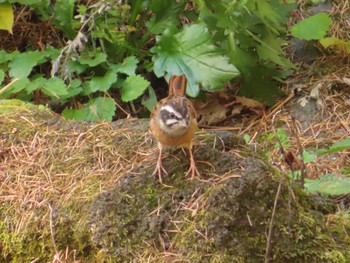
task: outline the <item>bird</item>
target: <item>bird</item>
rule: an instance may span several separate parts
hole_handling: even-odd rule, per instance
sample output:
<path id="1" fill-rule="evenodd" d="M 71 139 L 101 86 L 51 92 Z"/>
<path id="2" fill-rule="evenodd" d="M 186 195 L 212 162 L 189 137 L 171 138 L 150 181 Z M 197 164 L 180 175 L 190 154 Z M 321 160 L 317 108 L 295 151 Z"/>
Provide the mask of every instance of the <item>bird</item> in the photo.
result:
<path id="1" fill-rule="evenodd" d="M 160 183 L 162 183 L 162 171 L 168 174 L 162 165 L 162 154 L 163 146 L 172 146 L 185 147 L 189 150 L 190 160 L 190 167 L 186 174 L 186 176 L 191 172 L 191 180 L 197 175 L 199 175 L 192 152 L 192 143 L 197 127 L 196 112 L 190 100 L 186 98 L 185 94 L 186 92 L 186 84 L 187 80 L 185 75 L 173 75 L 169 81 L 169 85 L 168 96 L 159 101 L 151 113 L 150 120 L 150 128 L 151 132 L 158 142 L 159 153 L 156 168 L 153 174 L 158 173 Z"/>

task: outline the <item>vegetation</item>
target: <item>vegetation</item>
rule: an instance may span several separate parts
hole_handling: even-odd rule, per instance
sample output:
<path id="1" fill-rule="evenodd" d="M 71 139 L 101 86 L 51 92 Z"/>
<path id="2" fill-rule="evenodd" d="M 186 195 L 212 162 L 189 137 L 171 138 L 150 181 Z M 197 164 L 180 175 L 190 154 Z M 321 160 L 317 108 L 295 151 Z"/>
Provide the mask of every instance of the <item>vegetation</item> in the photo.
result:
<path id="1" fill-rule="evenodd" d="M 242 262 L 254 253 L 255 260 L 341 262 L 348 262 L 350 258 L 348 249 L 350 225 L 349 206 L 350 183 L 349 149 L 349 95 L 342 91 L 350 85 L 349 72 L 350 37 L 348 29 L 349 5 L 341 1 L 329 4 L 341 11 L 334 13 L 322 10 L 300 13 L 318 3 L 328 5 L 328 1 L 264 0 L 173 0 L 103 0 L 0 0 L 0 201 L 0 261 L 10 262 L 43 260 L 101 262 L 135 259 L 164 262 L 174 259 L 187 261 Z M 226 119 L 232 118 L 238 96 L 252 97 L 262 103 L 252 110 L 261 114 L 257 117 L 241 114 L 248 106 L 240 108 L 240 132 L 246 144 L 231 139 L 232 134 L 225 131 L 217 136 L 210 132 L 198 132 L 197 137 L 203 143 L 195 146 L 200 166 L 209 167 L 198 181 L 185 182 L 182 174 L 187 158 L 167 161 L 173 171 L 166 178 L 174 188 L 163 188 L 149 175 L 154 167 L 151 152 L 156 146 L 147 133 L 147 120 L 135 120 L 113 123 L 67 122 L 50 111 L 56 112 L 68 120 L 111 121 L 130 116 L 147 117 L 159 98 L 166 96 L 166 80 L 173 74 L 186 74 L 188 80 L 187 95 L 209 105 L 212 97 L 216 103 L 207 115 L 216 115 L 218 105 L 224 104 L 221 114 Z M 291 115 L 280 109 L 299 97 L 293 86 L 306 85 L 311 91 L 296 103 L 305 106 L 310 100 L 317 106 L 308 115 L 322 117 L 291 125 Z M 296 61 L 288 44 L 294 41 L 313 46 L 324 57 L 309 67 Z M 307 166 L 309 178 L 301 178 L 303 189 L 293 182 L 300 180 L 301 163 Z M 238 185 L 236 174 L 244 175 L 241 179 L 243 189 Z M 329 197 L 314 200 L 309 193 Z M 269 255 L 269 240 L 276 249 Z M 271 239 L 265 233 L 273 227 Z M 336 26 L 343 23 L 344 33 Z M 278 187 L 282 188 L 280 196 L 275 192 Z M 263 105 L 274 106 L 263 111 Z M 254 169 L 263 164 L 263 171 Z M 294 95 L 283 98 L 289 91 Z"/>
<path id="2" fill-rule="evenodd" d="M 283 48 L 287 41 L 287 25 L 291 12 L 296 6 L 295 1 L 261 0 L 212 2 L 203 0 L 189 1 L 147 0 L 133 0 L 125 2 L 116 0 L 90 1 L 59 0 L 54 2 L 46 0 L 1 0 L 2 18 L 0 28 L 7 30 L 17 38 L 21 38 L 20 33 L 13 22 L 14 13 L 17 21 L 26 11 L 47 25 L 43 31 L 34 32 L 35 37 L 42 36 L 34 43 L 20 43 L 24 46 L 5 45 L 5 40 L 0 54 L 0 80 L 3 86 L 0 91 L 0 99 L 15 98 L 36 103 L 47 104 L 67 118 L 81 120 L 106 120 L 110 121 L 120 115 L 116 109 L 121 103 L 134 102 L 151 110 L 156 102 L 156 94 L 162 93 L 157 86 L 165 86 L 154 78 L 167 77 L 176 74 L 185 74 L 189 80 L 187 90 L 188 96 L 195 97 L 204 91 L 222 90 L 228 82 L 241 75 L 241 94 L 259 99 L 267 104 L 272 104 L 277 96 L 282 94 L 277 81 L 289 75 L 295 67 L 285 56 Z M 334 38 L 324 38 L 331 21 L 328 15 L 321 13 L 301 22 L 291 28 L 291 34 L 302 39 L 320 39 L 325 47 L 332 45 L 344 45 L 349 49 L 349 42 Z"/>

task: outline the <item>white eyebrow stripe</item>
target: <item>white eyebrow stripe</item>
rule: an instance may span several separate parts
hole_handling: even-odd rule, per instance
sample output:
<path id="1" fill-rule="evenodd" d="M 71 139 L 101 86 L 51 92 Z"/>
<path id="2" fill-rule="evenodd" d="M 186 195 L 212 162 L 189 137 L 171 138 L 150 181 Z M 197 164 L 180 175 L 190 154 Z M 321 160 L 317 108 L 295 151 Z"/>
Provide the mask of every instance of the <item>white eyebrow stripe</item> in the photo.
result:
<path id="1" fill-rule="evenodd" d="M 160 111 L 165 110 L 169 112 L 169 113 L 173 113 L 176 117 L 181 118 L 182 118 L 184 117 L 171 106 L 169 105 L 163 105 L 160 109 Z"/>

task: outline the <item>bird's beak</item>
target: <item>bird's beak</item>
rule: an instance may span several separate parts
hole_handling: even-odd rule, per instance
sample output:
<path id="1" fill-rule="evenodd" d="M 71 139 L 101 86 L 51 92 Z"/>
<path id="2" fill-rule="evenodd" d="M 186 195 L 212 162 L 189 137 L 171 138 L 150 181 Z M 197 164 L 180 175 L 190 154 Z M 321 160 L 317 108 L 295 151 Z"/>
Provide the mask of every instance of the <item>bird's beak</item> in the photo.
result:
<path id="1" fill-rule="evenodd" d="M 179 122 L 182 128 L 183 127 L 187 127 L 188 125 L 188 121 L 185 119 L 181 119 L 183 120 L 179 120 L 181 121 Z"/>

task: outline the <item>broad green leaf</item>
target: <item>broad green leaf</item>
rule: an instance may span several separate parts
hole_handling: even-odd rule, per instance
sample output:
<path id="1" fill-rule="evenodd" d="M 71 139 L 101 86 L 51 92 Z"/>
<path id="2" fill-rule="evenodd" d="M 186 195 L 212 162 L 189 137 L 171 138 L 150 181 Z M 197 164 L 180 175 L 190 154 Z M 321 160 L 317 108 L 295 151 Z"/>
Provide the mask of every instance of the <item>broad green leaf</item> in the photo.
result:
<path id="1" fill-rule="evenodd" d="M 67 65 L 67 72 L 70 73 L 75 73 L 80 74 L 84 72 L 85 70 L 89 68 L 89 65 L 85 64 L 82 64 L 75 60 L 71 59 L 69 59 Z"/>
<path id="2" fill-rule="evenodd" d="M 62 116 L 68 119 L 80 120 L 99 121 L 105 120 L 106 121 L 111 121 L 115 113 L 116 108 L 115 101 L 111 98 L 99 97 L 90 101 L 84 105 L 83 109 L 76 110 L 76 109 L 70 110 L 72 109 L 66 109 L 62 112 Z"/>
<path id="3" fill-rule="evenodd" d="M 346 41 L 339 39 L 335 37 L 330 37 L 322 39 L 321 38 L 320 42 L 324 48 L 328 48 L 330 46 L 337 46 L 339 49 L 344 48 L 345 48 L 347 53 L 350 54 L 350 41 Z"/>
<path id="4" fill-rule="evenodd" d="M 6 99 L 10 97 L 10 96 L 19 92 L 23 90 L 30 85 L 30 83 L 29 79 L 25 78 L 21 79 L 18 79 L 5 89 L 3 88 L 0 89 L 0 99 Z"/>
<path id="5" fill-rule="evenodd" d="M 319 150 L 318 153 L 322 155 L 327 154 L 338 152 L 344 150 L 350 149 L 350 138 L 346 138 L 348 139 L 345 139 L 332 145 L 329 149 L 325 150 Z"/>
<path id="6" fill-rule="evenodd" d="M 137 69 L 138 59 L 134 56 L 130 56 L 126 58 L 125 58 L 123 62 L 119 64 L 116 65 L 114 64 L 110 66 L 113 69 L 117 72 L 119 73 L 123 73 L 129 75 L 135 75 L 136 67 Z"/>
<path id="7" fill-rule="evenodd" d="M 0 70 L 0 85 L 2 83 L 5 77 L 5 72 L 2 70 Z"/>
<path id="8" fill-rule="evenodd" d="M 70 37 L 73 37 L 76 33 L 73 26 L 73 16 L 74 6 L 75 0 L 56 0 L 55 6 L 54 7 L 54 11 L 55 17 L 54 21 L 59 27 L 61 29 Z"/>
<path id="9" fill-rule="evenodd" d="M 10 76 L 14 78 L 24 78 L 28 76 L 31 72 L 34 66 L 35 66 L 44 62 L 45 62 L 45 58 L 46 54 L 44 52 L 34 51 L 26 51 L 28 52 L 21 53 L 14 57 L 12 61 L 9 63 L 10 71 Z"/>
<path id="10" fill-rule="evenodd" d="M 167 29 L 162 36 L 157 39 L 158 45 L 151 50 L 155 54 L 153 58 L 154 62 L 154 71 L 158 78 L 166 74 L 168 78 L 172 75 L 178 75 L 185 74 L 188 80 L 187 89 L 187 94 L 193 97 L 197 96 L 199 92 L 199 84 L 201 84 L 204 90 L 212 91 L 224 88 L 224 84 L 239 74 L 238 69 L 228 62 L 228 57 L 224 56 L 219 48 L 213 45 L 212 38 L 205 26 L 201 24 L 194 24 L 196 25 L 185 26 L 182 31 L 175 33 L 171 29 Z"/>
<path id="11" fill-rule="evenodd" d="M 111 98 L 101 97 L 99 97 L 95 99 L 90 103 L 89 104 L 89 109 L 95 119 L 92 120 L 99 120 L 112 121 L 112 117 L 114 116 L 116 108 L 115 101 Z"/>
<path id="12" fill-rule="evenodd" d="M 43 1 L 44 0 L 0 0 L 0 3 L 8 2 L 9 3 L 18 3 L 24 5 L 31 5 L 39 3 Z"/>
<path id="13" fill-rule="evenodd" d="M 5 3 L 0 3 L 0 30 L 6 30 L 10 33 L 12 34 L 12 30 L 14 19 L 13 8 L 11 4 Z"/>
<path id="14" fill-rule="evenodd" d="M 312 16 L 298 23 L 291 28 L 291 34 L 295 37 L 300 39 L 309 40 L 318 40 L 324 38 L 332 22 L 329 16 L 325 13 L 319 13 L 317 14 Z"/>
<path id="15" fill-rule="evenodd" d="M 104 53 L 98 52 L 93 52 L 89 53 L 85 53 L 77 59 L 80 64 L 87 65 L 90 67 L 94 67 L 106 61 L 107 57 L 108 56 Z"/>
<path id="16" fill-rule="evenodd" d="M 43 86 L 41 90 L 46 94 L 51 97 L 54 97 L 59 98 L 60 96 L 64 96 L 68 94 L 67 89 L 67 87 L 62 79 L 56 78 L 48 78 L 50 79 L 46 79 L 46 81 Z"/>
<path id="17" fill-rule="evenodd" d="M 44 51 L 41 51 L 44 53 L 46 57 L 50 58 L 51 60 L 55 60 L 60 55 L 61 51 L 60 49 L 51 47 L 46 48 Z"/>
<path id="18" fill-rule="evenodd" d="M 74 120 L 82 121 L 87 120 L 91 120 L 92 117 L 88 107 L 84 107 L 83 109 L 64 109 L 62 113 L 62 116 L 67 119 Z"/>
<path id="19" fill-rule="evenodd" d="M 257 51 L 260 58 L 267 61 L 271 61 L 283 67 L 288 68 L 295 67 L 294 64 L 284 57 L 285 56 L 283 51 L 281 47 L 282 46 L 284 41 L 282 39 L 274 37 L 272 34 L 268 34 L 263 40 L 262 38 L 261 44 L 257 47 Z"/>
<path id="20" fill-rule="evenodd" d="M 184 8 L 186 1 L 177 1 L 161 0 L 156 1 L 152 1 L 150 7 L 154 14 L 147 25 L 150 32 L 154 34 L 158 34 L 163 33 L 166 28 L 179 24 L 179 20 L 178 17 L 180 13 Z"/>
<path id="21" fill-rule="evenodd" d="M 23 79 L 18 79 L 18 80 L 14 82 L 8 90 L 9 93 L 14 94 L 19 92 L 27 88 L 31 83 L 28 78 L 21 78 Z"/>
<path id="22" fill-rule="evenodd" d="M 44 75 L 35 75 L 31 80 L 30 84 L 25 87 L 25 89 L 28 94 L 31 93 L 36 90 L 41 89 L 43 88 L 47 79 L 42 76 Z"/>
<path id="23" fill-rule="evenodd" d="M 64 81 L 58 78 L 51 78 L 47 79 L 41 76 L 37 76 L 34 80 L 32 80 L 30 84 L 25 87 L 25 89 L 28 93 L 32 93 L 35 90 L 40 90 L 47 95 L 51 97 L 59 98 L 61 96 L 66 95 L 68 94 L 66 85 L 65 85 Z"/>
<path id="24" fill-rule="evenodd" d="M 148 88 L 148 96 L 147 98 L 143 98 L 141 104 L 146 107 L 149 111 L 152 111 L 155 106 L 156 106 L 157 102 L 157 100 L 156 95 L 154 90 L 150 85 Z"/>
<path id="25" fill-rule="evenodd" d="M 90 81 L 89 82 L 90 90 L 91 92 L 102 91 L 106 91 L 110 89 L 111 85 L 117 81 L 117 75 L 115 71 L 116 70 L 111 69 L 109 70 L 108 70 L 104 76 L 100 76 L 102 77 L 96 76 L 92 77 Z"/>
<path id="26" fill-rule="evenodd" d="M 282 30 L 280 22 L 280 16 L 278 12 L 276 12 L 276 8 L 272 6 L 269 2 L 270 1 L 263 0 L 260 0 L 256 1 L 250 1 L 255 4 L 257 8 L 257 12 L 259 17 L 265 24 L 267 26 L 273 31 L 274 31 L 277 35 L 280 30 Z"/>
<path id="27" fill-rule="evenodd" d="M 12 60 L 13 58 L 19 54 L 19 52 L 17 50 L 10 53 L 8 53 L 4 50 L 0 50 L 0 64 L 1 64 L 8 61 Z"/>
<path id="28" fill-rule="evenodd" d="M 338 176 L 334 174 L 325 174 L 320 177 L 320 178 L 313 180 L 305 178 L 305 182 L 304 185 L 307 191 L 311 193 L 319 193 L 325 195 L 332 195 L 336 196 L 340 195 L 349 194 L 350 192 L 350 178 L 348 177 Z"/>
<path id="29" fill-rule="evenodd" d="M 283 94 L 280 89 L 277 83 L 278 82 L 273 79 L 278 75 L 278 71 L 274 68 L 270 68 L 264 65 L 258 65 L 246 68 L 244 72 L 243 79 L 244 80 L 241 87 L 241 95 L 248 97 L 253 97 L 263 102 L 267 105 L 273 105 L 275 102 L 275 98 Z"/>
<path id="30" fill-rule="evenodd" d="M 121 94 L 122 101 L 126 102 L 131 101 L 136 99 L 143 94 L 146 89 L 150 84 L 149 81 L 145 80 L 142 76 L 138 75 L 131 75 L 133 76 L 128 76 L 122 85 Z"/>
<path id="31" fill-rule="evenodd" d="M 79 94 L 83 90 L 81 86 L 81 81 L 77 79 L 73 79 L 69 84 L 68 88 L 67 90 L 68 94 L 64 96 L 62 96 L 62 99 L 70 98 L 75 96 Z"/>
<path id="32" fill-rule="evenodd" d="M 78 79 L 74 79 L 72 80 L 71 80 L 68 87 L 67 88 L 67 94 L 65 95 L 60 95 L 61 101 L 64 101 L 81 93 L 82 92 L 81 81 Z"/>

